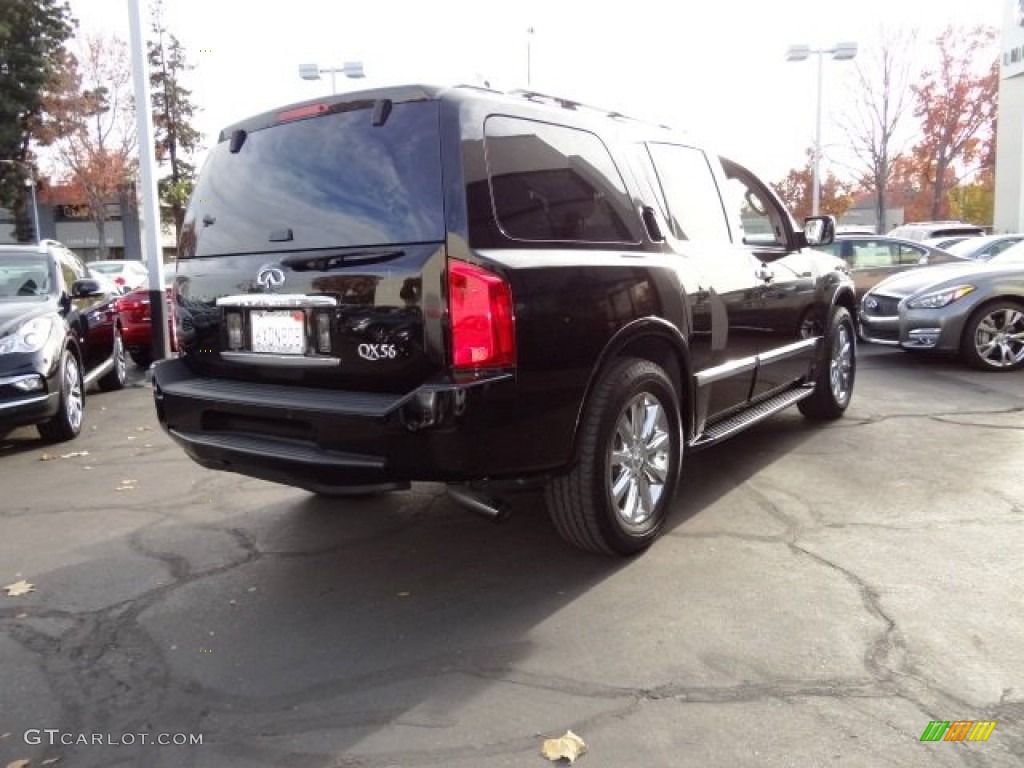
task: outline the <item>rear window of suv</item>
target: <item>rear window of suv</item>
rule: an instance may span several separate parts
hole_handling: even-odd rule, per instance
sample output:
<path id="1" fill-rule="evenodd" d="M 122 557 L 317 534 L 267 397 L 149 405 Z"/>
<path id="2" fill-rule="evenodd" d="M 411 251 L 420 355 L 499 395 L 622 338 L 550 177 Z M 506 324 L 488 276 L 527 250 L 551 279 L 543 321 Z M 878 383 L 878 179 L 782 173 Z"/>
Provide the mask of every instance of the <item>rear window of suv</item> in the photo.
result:
<path id="1" fill-rule="evenodd" d="M 232 154 L 230 137 L 215 146 L 203 168 L 185 220 L 180 251 L 182 257 L 285 251 L 369 245 L 384 245 L 443 240 L 445 233 L 437 101 L 397 103 L 382 125 L 373 125 L 373 103 L 308 119 L 280 123 L 246 134 L 238 151 Z"/>

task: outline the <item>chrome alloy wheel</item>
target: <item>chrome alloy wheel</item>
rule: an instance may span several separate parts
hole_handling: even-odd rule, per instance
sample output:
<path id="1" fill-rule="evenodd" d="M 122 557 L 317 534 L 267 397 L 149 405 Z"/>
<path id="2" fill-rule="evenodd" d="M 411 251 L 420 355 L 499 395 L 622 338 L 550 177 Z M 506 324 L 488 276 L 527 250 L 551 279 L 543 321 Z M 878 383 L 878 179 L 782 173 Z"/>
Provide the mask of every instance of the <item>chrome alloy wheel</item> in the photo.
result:
<path id="1" fill-rule="evenodd" d="M 1019 365 L 1024 361 L 1024 312 L 1011 307 L 1002 307 L 994 309 L 982 318 L 975 327 L 974 344 L 978 357 L 988 365 L 995 368 L 1008 368 Z"/>
<path id="2" fill-rule="evenodd" d="M 833 397 L 837 403 L 844 404 L 849 398 L 852 390 L 854 342 L 847 324 L 839 324 L 835 330 L 830 363 L 830 384 Z"/>
<path id="3" fill-rule="evenodd" d="M 643 524 L 651 518 L 664 492 L 669 473 L 671 450 L 668 419 L 664 406 L 655 396 L 643 391 L 627 403 L 618 418 L 608 454 L 608 496 L 616 514 L 626 523 L 634 526 Z"/>
<path id="4" fill-rule="evenodd" d="M 84 408 L 83 388 L 78 364 L 74 355 L 69 354 L 65 362 L 64 375 L 65 400 L 64 405 L 68 425 L 76 434 L 81 426 Z"/>

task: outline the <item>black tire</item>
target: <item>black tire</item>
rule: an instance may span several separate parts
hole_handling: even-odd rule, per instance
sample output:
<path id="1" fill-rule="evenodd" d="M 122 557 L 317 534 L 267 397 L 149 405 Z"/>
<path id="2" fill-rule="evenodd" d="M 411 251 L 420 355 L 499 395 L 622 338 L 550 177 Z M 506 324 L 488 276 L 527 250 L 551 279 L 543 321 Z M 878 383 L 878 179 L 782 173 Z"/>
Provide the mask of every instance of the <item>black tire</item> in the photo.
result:
<path id="1" fill-rule="evenodd" d="M 678 482 L 681 462 L 682 434 L 678 397 L 667 373 L 655 363 L 644 359 L 625 358 L 614 363 L 599 379 L 585 412 L 580 432 L 578 461 L 568 473 L 552 480 L 545 489 L 546 506 L 559 534 L 572 545 L 598 553 L 628 555 L 647 549 L 662 532 Z M 645 433 L 638 434 L 632 426 L 643 412 Z M 623 444 L 631 429 L 633 445 Z M 612 488 L 619 485 L 618 495 Z"/>
<path id="2" fill-rule="evenodd" d="M 126 354 L 120 329 L 115 329 L 113 339 L 112 354 L 114 361 L 114 366 L 109 372 L 99 379 L 99 386 L 102 391 L 110 391 L 122 389 L 125 385 L 127 374 L 127 365 Z"/>
<path id="3" fill-rule="evenodd" d="M 985 304 L 974 311 L 965 324 L 960 346 L 961 357 L 968 365 L 981 370 L 993 372 L 1006 372 L 1024 368 L 1024 340 L 1009 338 L 1024 333 L 1024 303 L 1006 299 L 1002 299 Z"/>
<path id="4" fill-rule="evenodd" d="M 840 305 L 833 308 L 827 332 L 824 337 L 818 361 L 815 367 L 815 388 L 813 394 L 797 403 L 800 412 L 808 418 L 824 420 L 836 419 L 843 415 L 851 401 L 856 371 L 856 330 L 852 319 L 847 309 Z"/>
<path id="5" fill-rule="evenodd" d="M 60 365 L 60 395 L 57 413 L 48 421 L 38 424 L 37 429 L 42 439 L 48 442 L 61 442 L 73 439 L 80 434 L 84 415 L 85 392 L 81 369 L 75 355 L 69 350 L 64 350 Z"/>

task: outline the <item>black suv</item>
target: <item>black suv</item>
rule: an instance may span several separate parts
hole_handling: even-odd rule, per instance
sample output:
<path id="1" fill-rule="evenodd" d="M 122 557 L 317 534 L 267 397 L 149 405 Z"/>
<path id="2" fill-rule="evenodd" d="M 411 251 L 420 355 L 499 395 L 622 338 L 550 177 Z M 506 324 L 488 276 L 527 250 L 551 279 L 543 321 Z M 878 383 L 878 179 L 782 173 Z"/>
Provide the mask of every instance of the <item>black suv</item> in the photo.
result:
<path id="1" fill-rule="evenodd" d="M 541 481 L 556 528 L 570 543 L 599 552 L 627 554 L 647 547 L 663 529 L 686 452 L 716 443 L 792 404 L 812 418 L 838 418 L 850 402 L 855 372 L 854 290 L 843 262 L 807 246 L 830 243 L 835 225 L 830 217 L 809 218 L 801 232 L 770 189 L 740 165 L 709 153 L 684 135 L 574 102 L 527 92 L 508 94 L 475 88 L 410 86 L 351 93 L 281 108 L 226 128 L 206 163 L 189 207 L 179 252 L 173 300 L 180 358 L 157 364 L 152 379 L 161 425 L 198 463 L 332 495 L 405 487 L 411 481 L 444 481 L 465 505 L 497 517 L 506 490 Z"/>
<path id="2" fill-rule="evenodd" d="M 36 244 L 0 246 L 0 434 L 20 426 L 35 424 L 44 440 L 63 441 L 76 437 L 81 431 L 87 387 L 95 381 L 105 391 L 123 388 L 127 370 L 114 292 L 104 290 L 102 283 L 91 277 L 80 258 L 57 241 L 46 240 Z"/>

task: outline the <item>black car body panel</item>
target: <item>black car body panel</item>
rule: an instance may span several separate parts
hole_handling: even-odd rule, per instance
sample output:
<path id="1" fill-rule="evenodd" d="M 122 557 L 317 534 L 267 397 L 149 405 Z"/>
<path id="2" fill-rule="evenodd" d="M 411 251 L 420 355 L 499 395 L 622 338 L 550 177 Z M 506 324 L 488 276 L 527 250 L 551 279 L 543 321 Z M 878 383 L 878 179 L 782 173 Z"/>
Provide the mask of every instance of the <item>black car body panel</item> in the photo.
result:
<path id="1" fill-rule="evenodd" d="M 79 285 L 96 290 L 76 290 L 76 282 L 88 279 L 88 272 L 77 256 L 56 241 L 0 247 L 0 430 L 6 431 L 15 427 L 43 423 L 55 416 L 60 406 L 60 369 L 62 352 L 69 349 L 81 367 L 83 387 L 110 373 L 116 364 L 114 338 L 118 328 L 118 317 L 115 304 L 117 295 L 103 291 L 98 283 Z M 33 336 L 27 349 L 19 338 L 34 320 L 46 326 L 45 339 Z M 35 270 L 41 275 L 30 281 L 27 276 Z"/>
<path id="2" fill-rule="evenodd" d="M 173 295 L 180 359 L 154 366 L 154 392 L 161 425 L 201 464 L 320 491 L 420 480 L 471 481 L 554 476 L 577 462 L 581 425 L 601 373 L 624 355 L 646 356 L 668 370 L 682 402 L 684 439 L 691 448 L 715 441 L 708 425 L 732 422 L 786 393 L 810 394 L 818 369 L 824 329 L 835 306 L 854 309 L 853 284 L 842 261 L 812 249 L 772 191 L 739 165 L 711 155 L 670 131 L 549 97 L 417 86 L 349 94 L 285 107 L 227 128 L 202 173 L 185 221 Z"/>

